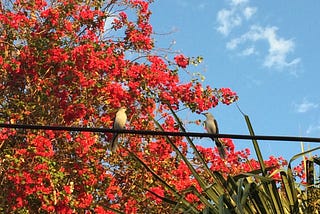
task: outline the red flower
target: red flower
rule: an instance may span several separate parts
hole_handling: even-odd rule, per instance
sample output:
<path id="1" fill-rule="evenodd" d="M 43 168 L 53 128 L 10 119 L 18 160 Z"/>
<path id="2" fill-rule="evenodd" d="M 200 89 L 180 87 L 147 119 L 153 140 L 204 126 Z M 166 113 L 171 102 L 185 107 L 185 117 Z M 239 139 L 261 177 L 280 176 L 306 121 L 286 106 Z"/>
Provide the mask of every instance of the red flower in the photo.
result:
<path id="1" fill-rule="evenodd" d="M 109 211 L 104 210 L 104 208 L 100 206 L 97 206 L 94 210 L 95 213 L 98 214 L 105 214 L 114 213 Z"/>
<path id="2" fill-rule="evenodd" d="M 162 201 L 162 199 L 156 196 L 164 197 L 164 191 L 162 187 L 153 187 L 149 189 L 151 190 L 150 191 L 154 193 L 155 194 L 153 194 L 149 192 L 147 193 L 147 197 L 149 197 L 154 200 L 155 200 L 156 203 L 161 203 Z"/>
<path id="3" fill-rule="evenodd" d="M 186 68 L 187 66 L 188 64 L 189 66 L 189 58 L 185 57 L 184 55 L 180 54 L 181 55 L 176 55 L 174 58 L 175 61 L 178 66 L 182 68 Z"/>
<path id="4" fill-rule="evenodd" d="M 236 93 L 230 90 L 232 89 L 229 88 L 222 88 L 219 90 L 221 95 L 221 99 L 222 103 L 229 105 L 230 104 L 238 99 L 238 97 Z"/>
<path id="5" fill-rule="evenodd" d="M 78 197 L 78 203 L 79 201 L 78 207 L 81 208 L 85 208 L 89 207 L 93 199 L 93 196 L 91 194 L 85 193 L 81 193 Z"/>
<path id="6" fill-rule="evenodd" d="M 72 192 L 72 187 L 70 186 L 64 186 L 64 190 L 65 190 L 67 194 L 71 194 Z"/>

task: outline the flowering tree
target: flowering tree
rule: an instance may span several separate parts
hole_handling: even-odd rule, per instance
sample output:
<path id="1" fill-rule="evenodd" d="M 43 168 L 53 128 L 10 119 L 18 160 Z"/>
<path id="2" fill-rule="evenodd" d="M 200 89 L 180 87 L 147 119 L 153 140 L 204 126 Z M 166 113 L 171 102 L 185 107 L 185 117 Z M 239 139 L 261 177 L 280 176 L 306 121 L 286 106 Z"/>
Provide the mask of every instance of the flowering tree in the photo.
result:
<path id="1" fill-rule="evenodd" d="M 138 130 L 154 130 L 157 124 L 151 119 L 157 116 L 162 118 L 161 129 L 168 131 L 181 131 L 168 109 L 179 110 L 184 105 L 189 111 L 199 113 L 214 107 L 219 103 L 230 104 L 238 99 L 236 94 L 227 88 L 216 89 L 202 85 L 200 80 L 193 79 L 188 82 L 180 82 L 179 75 L 191 64 L 197 62 L 197 58 L 188 58 L 182 54 L 166 57 L 156 54 L 152 34 L 153 30 L 149 22 L 151 14 L 148 0 L 121 0 L 99 1 L 67 0 L 17 0 L 15 1 L 0 1 L 0 123 L 102 127 L 112 127 L 112 120 L 118 108 L 122 106 L 128 106 L 128 128 Z M 185 200 L 194 203 L 197 210 L 203 209 L 204 205 L 194 193 L 186 191 L 192 187 L 199 189 L 199 184 L 186 165 L 168 143 L 167 138 L 129 135 L 122 137 L 122 141 L 117 153 L 113 154 L 108 151 L 108 142 L 112 137 L 110 133 L 101 134 L 85 132 L 45 131 L 1 129 L 0 138 L 0 210 L 6 212 L 79 213 L 140 213 L 155 212 L 164 213 L 171 212 L 174 206 L 172 202 L 180 200 L 174 193 L 155 178 L 155 174 L 176 191 L 185 192 Z M 229 151 L 226 161 L 220 159 L 216 149 L 197 146 L 198 150 L 212 171 L 218 171 L 225 175 L 249 171 L 259 168 L 258 162 L 249 158 L 249 150 L 236 151 L 233 142 L 229 139 L 223 139 Z M 183 137 L 169 138 L 184 155 L 190 154 L 190 148 Z M 271 158 L 266 164 L 279 166 L 286 162 L 277 158 Z M 192 162 L 195 166 L 199 166 L 199 159 L 195 158 Z M 205 176 L 200 165 L 197 169 L 200 175 Z"/>

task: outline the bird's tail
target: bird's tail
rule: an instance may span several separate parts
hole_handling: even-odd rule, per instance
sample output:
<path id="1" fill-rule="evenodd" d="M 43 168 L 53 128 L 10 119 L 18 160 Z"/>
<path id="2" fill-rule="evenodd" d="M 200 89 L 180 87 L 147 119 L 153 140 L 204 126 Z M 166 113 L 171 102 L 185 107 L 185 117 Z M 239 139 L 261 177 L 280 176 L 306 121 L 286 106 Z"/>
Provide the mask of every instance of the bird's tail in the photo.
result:
<path id="1" fill-rule="evenodd" d="M 111 139 L 110 150 L 112 153 L 115 153 L 116 150 L 118 145 L 118 135 L 116 132 L 113 136 L 112 141 Z"/>
<path id="2" fill-rule="evenodd" d="M 225 147 L 223 143 L 219 138 L 215 138 L 214 140 L 218 149 L 219 154 L 222 159 L 225 159 L 226 157 L 226 152 Z"/>

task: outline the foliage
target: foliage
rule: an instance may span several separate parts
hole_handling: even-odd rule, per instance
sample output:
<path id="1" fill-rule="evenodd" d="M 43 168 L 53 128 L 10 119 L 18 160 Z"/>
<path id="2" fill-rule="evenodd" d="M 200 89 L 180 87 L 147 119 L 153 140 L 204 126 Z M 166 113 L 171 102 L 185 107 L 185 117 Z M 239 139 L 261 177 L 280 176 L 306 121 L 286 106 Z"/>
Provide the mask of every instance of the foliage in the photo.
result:
<path id="1" fill-rule="evenodd" d="M 306 154 L 314 151 L 320 149 L 320 147 L 295 155 L 289 162 L 287 169 L 278 165 L 270 166 L 268 162 L 263 161 L 259 147 L 258 142 L 253 140 L 255 151 L 258 157 L 259 163 L 258 169 L 248 172 L 242 172 L 236 175 L 228 174 L 224 174 L 221 172 L 211 170 L 201 154 L 200 154 L 190 138 L 187 137 L 188 142 L 194 151 L 194 159 L 190 161 L 182 154 L 168 136 L 166 139 L 190 171 L 199 185 L 197 187 L 192 186 L 182 191 L 177 192 L 175 188 L 169 185 L 140 159 L 134 153 L 129 153 L 139 162 L 157 179 L 161 186 L 165 187 L 175 195 L 177 195 L 179 200 L 170 200 L 171 204 L 175 205 L 174 212 L 178 210 L 189 213 L 199 213 L 201 209 L 203 213 L 275 213 L 318 213 L 319 201 L 318 195 L 319 191 L 318 185 L 308 184 L 303 189 L 295 180 L 291 166 L 292 161 Z M 160 189 L 152 189 L 156 201 L 158 199 L 169 201 L 169 199 L 157 193 Z M 178 117 L 172 109 L 172 113 L 177 121 L 181 131 L 185 132 L 183 125 Z M 248 116 L 244 115 L 251 135 L 255 136 Z M 187 200 L 191 194 L 193 198 L 192 204 Z M 195 206 L 195 202 L 201 202 L 201 205 Z M 294 170 L 300 170 L 298 165 Z M 199 161 L 195 165 L 195 158 Z M 315 174 L 311 173 L 312 179 Z M 160 124 L 156 124 L 161 128 Z"/>
<path id="2" fill-rule="evenodd" d="M 190 58 L 180 53 L 166 56 L 157 54 L 152 35 L 153 31 L 150 21 L 149 1 L 140 0 L 85 1 L 81 0 L 17 0 L 15 1 L 0 1 L 0 123 L 104 127 L 112 127 L 112 119 L 120 106 L 128 106 L 129 129 L 146 130 L 162 129 L 168 131 L 181 131 L 169 109 L 178 110 L 184 106 L 192 112 L 199 113 L 216 106 L 220 102 L 228 105 L 237 100 L 237 95 L 228 88 L 217 89 L 202 85 L 200 80 L 193 78 L 188 82 L 181 82 L 180 75 L 191 65 L 195 65 L 201 62 L 203 58 Z M 146 136 L 125 136 L 117 153 L 113 154 L 108 151 L 108 141 L 112 138 L 110 133 L 101 134 L 81 132 L 20 130 L 1 129 L 0 136 L 0 212 L 35 213 L 154 213 L 170 213 L 175 209 L 190 209 L 195 212 L 199 212 L 209 205 L 203 198 L 202 191 L 207 184 L 213 184 L 214 179 L 219 179 L 260 168 L 259 162 L 249 158 L 250 150 L 236 151 L 231 139 L 223 139 L 228 149 L 228 157 L 225 161 L 220 159 L 216 149 L 198 146 L 190 147 L 182 137 L 171 138 L 161 137 L 153 138 Z M 265 163 L 267 167 L 273 166 L 278 168 L 286 163 L 283 159 L 273 157 Z M 157 116 L 163 119 L 161 124 L 152 119 Z M 223 195 L 224 189 L 220 189 L 215 197 Z M 190 164 L 185 160 L 191 156 Z M 183 203 L 181 208 L 176 202 Z M 220 178 L 214 172 L 219 171 Z M 208 190 L 208 194 L 213 194 L 212 190 Z M 196 171 L 200 177 L 195 176 Z"/>

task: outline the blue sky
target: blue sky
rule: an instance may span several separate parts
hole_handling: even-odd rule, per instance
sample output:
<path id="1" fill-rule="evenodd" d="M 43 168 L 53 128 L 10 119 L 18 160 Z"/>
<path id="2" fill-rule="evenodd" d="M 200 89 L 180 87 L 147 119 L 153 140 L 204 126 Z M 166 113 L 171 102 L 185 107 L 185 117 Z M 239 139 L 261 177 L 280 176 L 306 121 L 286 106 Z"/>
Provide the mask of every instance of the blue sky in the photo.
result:
<path id="1" fill-rule="evenodd" d="M 245 113 L 249 115 L 253 126 L 257 135 L 280 135 L 320 137 L 320 86 L 319 82 L 320 44 L 320 20 L 317 15 L 320 10 L 320 1 L 316 0 L 303 1 L 297 0 L 288 1 L 282 0 L 257 1 L 247 0 L 160 0 L 154 2 L 151 6 L 153 14 L 151 18 L 155 33 L 164 34 L 156 36 L 156 46 L 164 48 L 174 43 L 173 49 L 180 51 L 189 56 L 204 56 L 204 61 L 200 66 L 190 69 L 195 72 L 201 72 L 206 77 L 204 84 L 213 87 L 229 87 L 238 93 L 240 98 L 238 104 Z M 245 122 L 235 105 L 220 105 L 214 109 L 210 110 L 218 120 L 221 133 L 248 134 Z M 300 143 L 260 141 L 261 149 L 265 158 L 271 155 L 282 156 L 288 159 L 301 151 Z M 252 148 L 250 141 L 234 140 L 237 148 Z M 186 113 L 186 118 L 204 118 L 197 114 Z M 189 131 L 202 131 L 201 127 L 195 128 L 189 127 Z M 315 143 L 306 143 L 304 147 L 317 147 Z M 197 142 L 203 145 L 208 145 L 206 138 Z"/>

